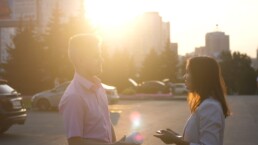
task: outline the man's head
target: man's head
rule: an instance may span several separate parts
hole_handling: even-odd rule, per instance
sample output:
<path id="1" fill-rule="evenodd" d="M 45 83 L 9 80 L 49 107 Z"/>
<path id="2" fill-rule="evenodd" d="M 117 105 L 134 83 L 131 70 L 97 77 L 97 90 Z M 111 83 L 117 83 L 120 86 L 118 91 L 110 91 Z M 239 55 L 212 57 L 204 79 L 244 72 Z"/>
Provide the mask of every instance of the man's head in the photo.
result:
<path id="1" fill-rule="evenodd" d="M 102 72 L 102 66 L 103 60 L 101 54 L 101 44 L 99 39 L 96 35 L 92 34 L 78 34 L 70 38 L 69 43 L 68 54 L 71 61 L 76 71 L 77 72 L 85 76 L 89 76 L 89 77 L 97 75 Z"/>

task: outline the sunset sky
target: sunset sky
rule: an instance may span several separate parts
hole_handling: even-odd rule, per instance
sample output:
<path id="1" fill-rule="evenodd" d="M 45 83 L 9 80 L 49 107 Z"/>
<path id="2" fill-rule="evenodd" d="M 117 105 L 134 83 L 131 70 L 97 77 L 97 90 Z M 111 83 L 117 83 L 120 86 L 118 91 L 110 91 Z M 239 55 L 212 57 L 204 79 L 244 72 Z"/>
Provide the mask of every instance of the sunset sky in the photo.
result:
<path id="1" fill-rule="evenodd" d="M 178 50 L 180 55 L 184 55 L 186 53 L 193 52 L 195 47 L 204 46 L 205 44 L 205 34 L 216 30 L 216 24 L 219 24 L 219 30 L 224 32 L 228 35 L 230 35 L 230 47 L 231 51 L 239 51 L 252 57 L 256 57 L 256 50 L 258 47 L 258 0 L 215 0 L 171 0 L 86 0 L 86 8 L 88 17 L 96 24 L 106 29 L 110 27 L 116 27 L 131 20 L 136 16 L 147 11 L 155 11 L 159 12 L 163 19 L 163 21 L 169 21 L 171 26 L 171 42 L 177 42 L 179 46 Z"/>

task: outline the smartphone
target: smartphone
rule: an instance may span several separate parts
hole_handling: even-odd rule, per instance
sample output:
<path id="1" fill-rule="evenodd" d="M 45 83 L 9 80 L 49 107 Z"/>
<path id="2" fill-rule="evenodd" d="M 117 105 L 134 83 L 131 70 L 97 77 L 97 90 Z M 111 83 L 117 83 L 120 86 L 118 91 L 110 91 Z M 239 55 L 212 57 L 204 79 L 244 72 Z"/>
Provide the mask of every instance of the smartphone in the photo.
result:
<path id="1" fill-rule="evenodd" d="M 162 130 L 157 130 L 156 133 L 161 134 L 162 134 Z"/>

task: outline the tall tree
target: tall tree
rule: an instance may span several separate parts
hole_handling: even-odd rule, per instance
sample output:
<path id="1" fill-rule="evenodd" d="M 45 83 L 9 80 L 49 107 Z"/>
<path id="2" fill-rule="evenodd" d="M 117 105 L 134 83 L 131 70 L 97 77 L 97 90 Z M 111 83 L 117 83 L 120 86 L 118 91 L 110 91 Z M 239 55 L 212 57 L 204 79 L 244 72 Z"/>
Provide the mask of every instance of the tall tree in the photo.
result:
<path id="1" fill-rule="evenodd" d="M 228 88 L 229 92 L 229 93 L 248 94 L 254 94 L 256 90 L 256 75 L 255 71 L 251 66 L 251 58 L 245 54 L 241 54 L 240 52 L 234 52 L 231 56 L 230 52 L 223 52 L 221 55 L 222 62 L 221 60 L 220 64 L 222 69 L 222 73 Z"/>
<path id="2" fill-rule="evenodd" d="M 140 71 L 140 78 L 142 81 L 153 80 L 158 80 L 163 79 L 160 74 L 161 74 L 160 64 L 161 64 L 159 57 L 159 56 L 155 50 L 153 49 L 152 48 L 145 58 L 143 62 L 142 67 Z"/>
<path id="3" fill-rule="evenodd" d="M 131 56 L 130 55 L 126 50 L 116 50 L 113 55 L 107 53 L 107 49 L 106 48 L 103 54 L 104 56 L 103 72 L 101 76 L 101 79 L 105 82 L 109 84 L 113 85 L 117 87 L 119 91 L 121 91 L 129 86 L 130 84 L 128 80 L 128 78 L 132 78 L 135 74 L 135 66 Z"/>
<path id="4" fill-rule="evenodd" d="M 48 26 L 44 39 L 45 48 L 47 48 L 47 52 L 45 56 L 46 59 L 45 64 L 46 68 L 48 68 L 49 72 L 49 81 L 53 83 L 56 78 L 71 80 L 73 73 L 73 68 L 69 60 L 67 52 L 68 48 L 68 42 L 70 37 L 76 34 L 81 33 L 86 33 L 93 32 L 93 30 L 90 26 L 90 25 L 86 19 L 79 16 L 71 17 L 69 21 L 65 23 L 61 22 L 62 15 L 60 10 L 59 9 L 57 5 L 54 10 L 51 18 L 49 22 Z"/>
<path id="5" fill-rule="evenodd" d="M 176 82 L 177 80 L 177 73 L 178 57 L 176 53 L 176 51 L 173 51 L 170 46 L 170 42 L 168 40 L 168 43 L 167 43 L 165 48 L 163 52 L 162 50 L 160 57 L 160 61 L 161 65 L 160 64 L 161 76 L 164 80 L 165 79 L 167 78 L 171 80 L 169 81 Z"/>
<path id="6" fill-rule="evenodd" d="M 8 46 L 8 50 L 9 56 L 8 62 L 5 66 L 6 74 L 6 78 L 10 84 L 20 92 L 23 93 L 27 94 L 34 93 L 46 87 L 44 84 L 43 79 L 44 73 L 42 66 L 42 62 L 44 62 L 44 59 L 42 57 L 43 50 L 39 41 L 36 40 L 34 36 L 32 23 L 31 25 L 22 26 L 22 21 L 21 20 L 21 25 L 17 28 L 15 36 L 13 36 L 12 40 L 14 45 L 10 46 Z"/>
<path id="7" fill-rule="evenodd" d="M 237 92 L 234 83 L 235 83 L 236 73 L 234 73 L 233 60 L 232 55 L 230 51 L 224 51 L 220 53 L 220 58 L 222 61 L 220 63 L 222 74 L 224 79 L 227 86 L 227 90 L 229 94 L 234 93 L 232 92 Z"/>
<path id="8" fill-rule="evenodd" d="M 61 22 L 61 12 L 58 8 L 57 6 L 56 6 L 53 11 L 52 16 L 50 19 L 46 33 L 44 37 L 44 42 L 47 53 L 45 55 L 45 64 L 44 64 L 48 71 L 49 75 L 49 82 L 54 82 L 55 77 L 56 78 L 60 78 L 66 71 L 65 69 L 67 65 L 69 65 L 68 61 L 67 52 L 67 44 L 68 39 L 64 34 L 63 24 Z"/>

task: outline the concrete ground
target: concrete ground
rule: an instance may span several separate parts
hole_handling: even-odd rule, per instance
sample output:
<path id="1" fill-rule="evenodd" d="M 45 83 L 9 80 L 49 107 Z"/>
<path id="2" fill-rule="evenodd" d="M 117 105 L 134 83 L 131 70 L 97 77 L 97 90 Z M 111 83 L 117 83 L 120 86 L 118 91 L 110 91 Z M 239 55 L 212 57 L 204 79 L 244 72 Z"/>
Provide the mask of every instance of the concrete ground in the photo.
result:
<path id="1" fill-rule="evenodd" d="M 171 100 L 121 100 L 118 104 L 109 106 L 111 113 L 111 118 L 113 122 L 116 133 L 118 139 L 135 131 L 139 131 L 144 138 L 144 143 L 141 145 L 165 145 L 161 141 L 153 136 L 156 130 L 166 128 L 170 128 L 179 133 L 182 134 L 185 123 L 190 114 L 186 100 L 182 96 Z M 0 145 L 67 145 L 65 133 L 61 116 L 57 111 L 46 112 L 42 112 L 34 110 L 30 110 L 28 113 L 28 117 L 24 125 L 15 125 L 9 129 L 6 133 L 0 136 Z M 226 125 L 224 139 L 224 145 L 258 145 L 258 96 L 231 96 L 227 97 L 229 105 L 232 111 L 232 115 L 226 119 Z"/>

